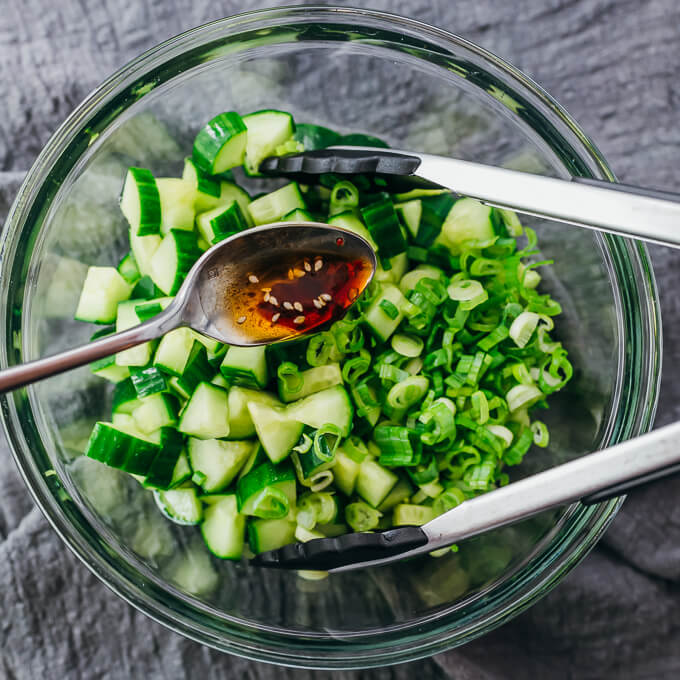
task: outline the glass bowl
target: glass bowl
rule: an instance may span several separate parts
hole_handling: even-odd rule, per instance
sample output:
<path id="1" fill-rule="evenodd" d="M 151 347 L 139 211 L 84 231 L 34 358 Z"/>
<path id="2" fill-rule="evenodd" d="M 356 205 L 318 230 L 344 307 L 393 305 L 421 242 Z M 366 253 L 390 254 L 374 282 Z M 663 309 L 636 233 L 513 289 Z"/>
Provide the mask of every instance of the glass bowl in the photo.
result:
<path id="1" fill-rule="evenodd" d="M 131 164 L 149 167 L 156 174 L 178 174 L 197 128 L 219 111 L 276 108 L 292 111 L 297 120 L 383 137 L 393 145 L 563 177 L 575 175 L 615 180 L 602 157 L 580 129 L 545 92 L 508 64 L 469 42 L 416 21 L 372 11 L 301 6 L 246 14 L 212 23 L 169 40 L 121 69 L 79 106 L 50 140 L 26 178 L 2 234 L 0 275 L 3 367 L 87 341 L 91 328 L 71 320 L 86 265 L 114 263 L 125 252 L 126 226 L 116 203 L 125 169 Z M 593 507 L 572 506 L 461 544 L 457 553 L 307 582 L 294 573 L 260 570 L 216 560 L 206 552 L 196 528 L 174 526 L 161 517 L 151 499 L 133 479 L 81 456 L 92 422 L 108 418 L 111 388 L 84 368 L 2 397 L 3 420 L 17 463 L 36 502 L 64 541 L 110 588 L 152 618 L 201 643 L 250 658 L 303 667 L 340 668 L 379 666 L 423 657 L 466 642 L 516 615 L 555 585 L 592 547 L 619 509 L 619 499 Z M 655 283 L 645 247 L 632 241 L 536 220 L 543 257 L 556 259 L 542 283 L 565 309 L 558 328 L 576 369 L 571 387 L 553 398 L 546 416 L 553 435 L 549 449 L 532 452 L 516 474 L 525 475 L 649 430 L 655 409 L 659 378 L 661 329 Z"/>

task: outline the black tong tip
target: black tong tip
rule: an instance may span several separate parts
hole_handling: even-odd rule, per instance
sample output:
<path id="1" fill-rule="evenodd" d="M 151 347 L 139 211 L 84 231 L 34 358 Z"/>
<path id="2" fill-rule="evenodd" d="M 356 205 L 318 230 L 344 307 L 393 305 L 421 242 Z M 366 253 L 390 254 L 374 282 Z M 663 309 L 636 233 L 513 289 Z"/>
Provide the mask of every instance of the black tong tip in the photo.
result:
<path id="1" fill-rule="evenodd" d="M 261 553 L 249 561 L 256 566 L 290 569 L 329 570 L 348 565 L 374 561 L 396 556 L 427 544 L 428 539 L 422 528 L 413 526 L 397 528 L 375 533 L 353 533 L 331 538 L 314 539 L 304 543 L 294 543 L 278 549 Z"/>

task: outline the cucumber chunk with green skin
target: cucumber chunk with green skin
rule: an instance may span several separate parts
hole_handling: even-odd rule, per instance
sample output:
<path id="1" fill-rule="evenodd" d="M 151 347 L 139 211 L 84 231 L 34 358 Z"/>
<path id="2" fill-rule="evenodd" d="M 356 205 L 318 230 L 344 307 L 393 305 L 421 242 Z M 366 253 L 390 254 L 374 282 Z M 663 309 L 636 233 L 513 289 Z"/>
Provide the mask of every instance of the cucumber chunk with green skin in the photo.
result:
<path id="1" fill-rule="evenodd" d="M 135 284 L 132 290 L 130 297 L 131 299 L 146 300 L 150 300 L 156 298 L 161 297 L 162 293 L 153 282 L 150 276 L 143 274 Z"/>
<path id="2" fill-rule="evenodd" d="M 113 467 L 133 474 L 146 475 L 159 449 L 157 445 L 145 439 L 120 429 L 110 423 L 98 422 L 94 427 L 86 448 L 85 455 Z"/>
<path id="3" fill-rule="evenodd" d="M 123 351 L 116 354 L 116 363 L 121 366 L 146 366 L 150 361 L 152 350 L 152 346 L 151 342 L 146 342 L 142 344 Z M 143 300 L 129 300 L 118 304 L 116 323 L 116 332 L 124 331 L 140 324 L 135 309 L 137 305 L 144 302 Z"/>
<path id="4" fill-rule="evenodd" d="M 228 413 L 228 400 L 226 391 L 208 382 L 202 382 L 196 388 L 182 413 L 178 429 L 188 435 L 203 439 L 223 438 L 229 434 Z"/>
<path id="5" fill-rule="evenodd" d="M 221 372 L 229 383 L 256 388 L 264 388 L 268 382 L 268 371 L 265 354 L 266 346 L 244 347 L 229 346 L 220 368 Z"/>
<path id="6" fill-rule="evenodd" d="M 304 199 L 296 182 L 292 182 L 277 190 L 255 199 L 248 206 L 248 210 L 255 225 L 261 225 L 279 221 L 282 217 L 295 210 L 304 210 L 306 206 Z"/>
<path id="7" fill-rule="evenodd" d="M 377 508 L 380 512 L 385 513 L 393 509 L 397 504 L 405 502 L 413 493 L 413 488 L 409 482 L 401 477 L 397 483 Z"/>
<path id="8" fill-rule="evenodd" d="M 118 305 L 129 298 L 133 288 L 120 274 L 114 267 L 89 267 L 83 286 L 75 316 L 76 320 L 104 324 L 109 324 L 116 320 Z"/>
<path id="9" fill-rule="evenodd" d="M 280 218 L 280 221 L 291 222 L 318 222 L 307 210 L 299 209 L 295 209 Z"/>
<path id="10" fill-rule="evenodd" d="M 130 377 L 139 399 L 161 392 L 168 391 L 168 384 L 165 376 L 156 366 L 147 366 L 143 367 L 133 367 L 130 371 Z"/>
<path id="11" fill-rule="evenodd" d="M 274 395 L 270 393 L 238 386 L 232 386 L 228 394 L 229 426 L 230 431 L 229 434 L 229 439 L 244 439 L 252 437 L 256 434 L 255 427 L 248 408 L 248 402 L 254 402 L 276 407 L 282 406 L 278 399 Z"/>
<path id="12" fill-rule="evenodd" d="M 337 384 L 342 384 L 343 380 L 340 365 L 336 363 L 313 367 L 302 372 L 294 378 L 296 381 L 301 380 L 301 384 L 297 390 L 291 390 L 291 383 L 286 376 L 278 378 L 279 395 L 282 401 L 288 403 L 305 397 Z"/>
<path id="13" fill-rule="evenodd" d="M 295 537 L 296 523 L 285 519 L 268 519 L 250 520 L 247 525 L 248 542 L 251 549 L 256 554 L 270 550 L 274 550 L 289 544 L 295 542 Z"/>
<path id="14" fill-rule="evenodd" d="M 407 227 L 411 237 L 415 238 L 418 232 L 422 211 L 422 202 L 419 198 L 408 201 L 394 204 L 395 210 L 402 224 Z"/>
<path id="15" fill-rule="evenodd" d="M 127 283 L 133 285 L 138 281 L 141 276 L 135 260 L 134 255 L 130 252 L 122 258 L 118 265 L 117 270 Z"/>
<path id="16" fill-rule="evenodd" d="M 201 343 L 195 340 L 188 358 L 185 365 L 184 372 L 179 376 L 172 376 L 169 381 L 170 387 L 176 391 L 183 398 L 188 399 L 197 387 L 200 382 L 209 382 L 214 370 L 208 361 L 206 349 Z"/>
<path id="17" fill-rule="evenodd" d="M 112 413 L 118 412 L 127 414 L 131 414 L 134 409 L 139 405 L 140 401 L 130 377 L 116 384 L 113 391 L 112 402 Z"/>
<path id="18" fill-rule="evenodd" d="M 193 232 L 171 229 L 164 237 L 160 245 L 151 258 L 150 263 L 151 276 L 155 284 L 167 295 L 175 295 L 179 289 L 189 271 L 201 254 L 196 241 L 196 236 Z"/>
<path id="19" fill-rule="evenodd" d="M 147 397 L 140 398 L 140 404 L 133 410 L 132 415 L 139 430 L 145 433 L 149 433 L 164 427 L 173 426 L 177 424 L 177 420 L 178 404 L 176 398 L 172 395 L 160 391 Z"/>
<path id="20" fill-rule="evenodd" d="M 398 476 L 388 469 L 382 466 L 374 460 L 369 458 L 363 461 L 360 465 L 355 488 L 356 493 L 372 506 L 377 508 L 384 500 L 399 480 Z"/>
<path id="21" fill-rule="evenodd" d="M 403 319 L 403 314 L 402 310 L 406 304 L 406 299 L 398 288 L 391 284 L 383 284 L 381 292 L 374 300 L 364 314 L 364 321 L 378 338 L 383 341 L 387 341 L 396 330 Z M 387 301 L 396 309 L 396 313 L 392 316 L 386 311 L 382 301 Z"/>
<path id="22" fill-rule="evenodd" d="M 351 429 L 353 414 L 353 409 L 350 398 L 345 388 L 340 384 L 320 391 L 294 402 L 290 403 L 285 409 L 285 413 L 288 418 L 298 421 L 315 429 L 319 429 L 325 425 L 330 424 L 337 426 L 342 436 L 347 438 Z"/>
<path id="23" fill-rule="evenodd" d="M 130 233 L 130 245 L 140 272 L 144 276 L 151 276 L 151 260 L 154 254 L 161 244 L 162 240 L 160 234 L 153 234 L 141 236 L 134 233 L 131 228 Z"/>
<path id="24" fill-rule="evenodd" d="M 163 236 L 172 229 L 193 231 L 195 215 L 194 204 L 196 190 L 191 182 L 178 178 L 158 178 L 157 183 L 161 204 L 161 224 L 160 231 Z"/>
<path id="25" fill-rule="evenodd" d="M 159 233 L 161 224 L 161 202 L 156 180 L 148 169 L 131 167 L 127 173 L 121 194 L 120 203 L 121 210 L 130 225 L 132 232 L 138 236 L 142 236 Z"/>
<path id="26" fill-rule="evenodd" d="M 332 216 L 328 220 L 329 225 L 346 229 L 355 233 L 363 238 L 377 251 L 378 247 L 372 236 L 360 218 L 353 211 L 346 211 Z"/>
<path id="27" fill-rule="evenodd" d="M 446 246 L 454 255 L 460 253 L 461 247 L 466 241 L 487 241 L 495 237 L 495 233 L 492 218 L 492 208 L 470 198 L 463 198 L 456 201 L 446 217 L 440 233 L 434 243 Z"/>
<path id="28" fill-rule="evenodd" d="M 258 438 L 271 461 L 275 463 L 280 462 L 288 456 L 298 441 L 303 430 L 303 424 L 297 420 L 288 416 L 286 410 L 251 400 L 248 404 L 248 409 Z"/>
<path id="29" fill-rule="evenodd" d="M 187 448 L 190 461 L 194 473 L 198 473 L 201 480 L 200 485 L 205 493 L 216 493 L 227 487 L 237 475 L 250 456 L 255 445 L 254 441 L 228 441 L 217 439 L 210 439 L 206 440 L 189 437 Z"/>
<path id="30" fill-rule="evenodd" d="M 286 112 L 274 110 L 264 110 L 249 114 L 243 117 L 243 122 L 247 128 L 247 139 L 244 165 L 246 173 L 252 176 L 259 176 L 259 164 L 265 158 L 274 154 L 276 148 L 289 140 L 295 132 L 295 127 L 292 115 Z"/>
<path id="31" fill-rule="evenodd" d="M 246 229 L 249 225 L 241 210 L 238 202 L 234 200 L 229 204 L 225 206 L 221 206 L 200 214 L 196 217 L 196 225 L 200 234 L 208 244 L 213 245 L 229 237 Z"/>
<path id="32" fill-rule="evenodd" d="M 239 512 L 248 515 L 253 515 L 269 519 L 286 517 L 295 504 L 296 496 L 296 479 L 293 467 L 287 462 L 276 464 L 266 462 L 254 468 L 244 476 L 239 479 L 236 492 Z"/>
<path id="33" fill-rule="evenodd" d="M 93 374 L 114 383 L 118 383 L 125 380 L 130 376 L 130 372 L 128 366 L 120 366 L 116 364 L 115 355 L 96 360 L 90 364 L 90 368 Z"/>
<path id="34" fill-rule="evenodd" d="M 160 431 L 160 449 L 149 469 L 143 483 L 145 487 L 165 490 L 177 486 L 185 481 L 190 477 L 191 473 L 186 457 L 183 451 L 184 440 L 181 434 L 173 427 L 163 427 Z"/>
<path id="35" fill-rule="evenodd" d="M 210 551 L 216 556 L 222 559 L 238 560 L 242 557 L 245 537 L 246 523 L 246 517 L 238 512 L 236 496 L 234 494 L 222 496 L 219 501 L 209 504 L 204 513 L 204 520 L 201 526 L 201 531 L 205 542 Z"/>
<path id="36" fill-rule="evenodd" d="M 335 463 L 333 467 L 334 483 L 341 492 L 349 497 L 354 493 L 355 486 L 359 471 L 360 464 L 348 456 L 341 447 L 336 451 L 335 458 Z"/>
<path id="37" fill-rule="evenodd" d="M 203 519 L 203 507 L 199 499 L 195 487 L 183 488 L 172 489 L 165 491 L 155 491 L 154 496 L 157 506 L 164 516 L 177 524 L 184 525 L 198 525 Z"/>
<path id="38" fill-rule="evenodd" d="M 225 112 L 214 117 L 200 130 L 195 140 L 193 148 L 192 159 L 198 168 L 211 175 L 219 174 L 244 163 L 248 139 L 246 124 L 239 114 L 232 112 Z"/>
<path id="39" fill-rule="evenodd" d="M 196 193 L 194 197 L 194 207 L 197 212 L 201 212 L 199 208 L 203 199 L 210 201 L 220 197 L 221 189 L 219 180 L 211 177 L 197 166 L 191 158 L 186 158 L 182 176 L 182 179 L 188 181 L 194 189 Z"/>
<path id="40" fill-rule="evenodd" d="M 135 312 L 140 322 L 143 323 L 163 311 L 172 301 L 174 298 L 167 296 L 141 302 L 135 306 Z"/>
<path id="41" fill-rule="evenodd" d="M 195 341 L 194 336 L 191 329 L 185 327 L 176 329 L 165 334 L 161 340 L 156 350 L 153 361 L 154 365 L 166 373 L 175 376 L 181 376 L 184 372 L 192 349 Z"/>

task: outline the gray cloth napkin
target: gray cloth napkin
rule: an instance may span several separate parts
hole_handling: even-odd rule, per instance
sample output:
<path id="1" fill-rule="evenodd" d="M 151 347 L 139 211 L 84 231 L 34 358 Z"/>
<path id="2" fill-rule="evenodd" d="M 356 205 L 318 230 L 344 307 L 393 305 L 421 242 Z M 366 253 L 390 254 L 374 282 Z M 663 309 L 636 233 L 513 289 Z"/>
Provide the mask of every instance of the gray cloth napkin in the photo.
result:
<path id="1" fill-rule="evenodd" d="M 680 39 L 680 6 L 673 0 L 518 0 L 504 3 L 491 0 L 338 2 L 334 4 L 370 7 L 409 15 L 465 36 L 509 60 L 539 82 L 565 106 L 591 134 L 622 181 L 680 191 Z M 486 637 L 435 658 L 393 668 L 332 674 L 336 678 L 453 678 L 457 680 L 556 679 L 668 679 L 680 677 L 680 504 L 680 481 L 675 480 L 632 494 L 599 546 L 554 591 L 527 612 Z M 162 628 L 109 592 L 62 544 L 29 498 L 2 437 L 0 452 L 0 677 L 9 679 L 60 678 L 326 678 L 330 673 L 287 670 L 243 660 L 202 647 Z M 0 15 L 0 93 L 4 114 L 0 119 L 0 215 L 5 216 L 24 174 L 51 133 L 93 87 L 135 55 L 172 35 L 215 18 L 271 4 L 257 1 L 181 0 L 27 0 L 3 3 Z M 656 247 L 651 249 L 659 284 L 665 330 L 664 376 L 657 424 L 680 418 L 680 301 L 680 260 L 673 250 Z"/>

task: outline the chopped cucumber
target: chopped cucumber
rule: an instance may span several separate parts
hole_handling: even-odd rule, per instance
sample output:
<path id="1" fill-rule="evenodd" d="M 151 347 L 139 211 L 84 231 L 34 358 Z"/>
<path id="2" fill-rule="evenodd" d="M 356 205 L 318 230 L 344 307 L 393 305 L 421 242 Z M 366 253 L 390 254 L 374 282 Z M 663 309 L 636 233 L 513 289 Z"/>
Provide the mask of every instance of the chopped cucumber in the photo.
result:
<path id="1" fill-rule="evenodd" d="M 218 439 L 199 439 L 190 437 L 188 441 L 188 453 L 195 479 L 200 479 L 199 484 L 205 493 L 216 493 L 227 487 L 236 476 L 251 455 L 254 445 L 253 441 L 226 441 Z"/>
<path id="2" fill-rule="evenodd" d="M 268 370 L 265 356 L 266 346 L 242 347 L 230 346 L 220 367 L 221 372 L 229 383 L 256 388 L 264 388 L 268 381 Z"/>
<path id="3" fill-rule="evenodd" d="M 338 385 L 322 390 L 288 405 L 285 411 L 287 417 L 317 429 L 329 424 L 337 426 L 344 438 L 349 435 L 352 423 L 353 409 L 350 398 L 345 388 L 341 385 Z"/>
<path id="4" fill-rule="evenodd" d="M 183 525 L 195 525 L 200 523 L 203 518 L 203 508 L 196 491 L 194 487 L 188 488 L 180 488 L 163 491 L 159 490 L 154 492 L 156 503 L 163 515 L 175 523 Z"/>
<path id="5" fill-rule="evenodd" d="M 229 433 L 227 392 L 220 388 L 207 382 L 202 382 L 195 389 L 181 416 L 178 429 L 185 434 L 202 439 L 225 438 Z"/>
<path id="6" fill-rule="evenodd" d="M 247 129 L 247 138 L 245 154 L 245 169 L 248 174 L 255 176 L 259 174 L 259 165 L 263 159 L 273 154 L 278 147 L 286 142 L 293 136 L 295 129 L 293 118 L 289 113 L 273 110 L 263 110 L 244 116 L 243 121 Z"/>
<path id="7" fill-rule="evenodd" d="M 250 401 L 247 406 L 258 438 L 271 461 L 275 463 L 284 459 L 288 456 L 299 439 L 303 429 L 303 424 L 290 416 L 286 410 L 257 401 Z"/>
<path id="8" fill-rule="evenodd" d="M 304 210 L 306 206 L 298 185 L 296 182 L 292 182 L 275 191 L 254 200 L 248 205 L 248 210 L 253 221 L 257 225 L 268 224 L 279 220 L 286 215 L 295 210 Z"/>
<path id="9" fill-rule="evenodd" d="M 232 494 L 221 497 L 217 503 L 211 503 L 204 513 L 204 520 L 201 526 L 201 530 L 205 543 L 214 555 L 222 559 L 239 560 L 243 553 L 246 525 L 246 517 L 238 512 L 236 496 Z"/>
<path id="10" fill-rule="evenodd" d="M 119 303 L 128 299 L 133 288 L 120 274 L 114 267 L 90 267 L 86 275 L 75 316 L 77 320 L 104 324 L 113 322 L 116 318 Z"/>

